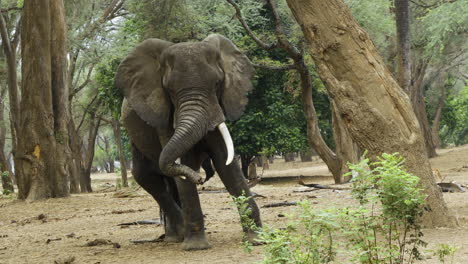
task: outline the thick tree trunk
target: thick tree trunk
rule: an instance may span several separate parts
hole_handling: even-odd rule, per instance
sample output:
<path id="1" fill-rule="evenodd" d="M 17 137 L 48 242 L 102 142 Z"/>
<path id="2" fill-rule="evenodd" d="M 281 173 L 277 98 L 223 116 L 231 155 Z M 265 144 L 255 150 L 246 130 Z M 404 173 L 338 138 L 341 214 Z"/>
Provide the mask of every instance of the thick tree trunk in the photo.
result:
<path id="1" fill-rule="evenodd" d="M 401 88 L 408 93 L 410 89 L 411 76 L 410 59 L 410 36 L 409 13 L 409 5 L 408 0 L 394 0 L 395 10 L 396 27 L 397 37 L 397 62 L 398 78 L 398 82 Z"/>
<path id="2" fill-rule="evenodd" d="M 82 140 L 80 134 L 75 129 L 75 125 L 73 119 L 74 118 L 70 118 L 69 125 L 69 143 L 71 151 L 72 161 L 69 168 L 70 176 L 70 193 L 81 193 L 80 184 L 80 177 L 81 171 L 80 167 L 82 162 L 81 147 L 82 149 Z"/>
<path id="3" fill-rule="evenodd" d="M 429 210 L 425 212 L 423 221 L 428 226 L 452 226 L 456 224 L 455 218 L 451 215 L 435 182 L 426 152 L 423 136 L 409 99 L 387 69 L 368 35 L 353 18 L 347 6 L 340 0 L 286 0 L 294 16 L 300 25 L 310 45 L 310 52 L 315 62 L 319 74 L 325 84 L 327 89 L 337 106 L 337 114 L 343 118 L 350 134 L 360 148 L 368 150 L 370 157 L 376 157 L 384 152 L 391 153 L 398 152 L 406 158 L 406 167 L 409 172 L 420 177 L 424 191 L 428 196 L 426 201 Z"/>
<path id="4" fill-rule="evenodd" d="M 126 162 L 124 157 L 121 136 L 120 124 L 118 120 L 113 120 L 113 125 L 112 123 L 116 144 L 118 149 L 119 155 L 120 166 L 122 182 L 122 186 L 124 187 L 128 187 L 127 172 Z"/>
<path id="5" fill-rule="evenodd" d="M 68 127 L 70 119 L 68 105 L 69 90 L 67 78 L 67 50 L 66 46 L 67 38 L 67 32 L 65 20 L 65 10 L 63 0 L 51 0 L 49 3 L 51 15 L 51 74 L 52 98 L 54 117 L 54 130 L 56 151 L 55 162 L 56 170 L 54 182 L 57 182 L 57 188 L 63 192 L 59 197 L 67 196 L 69 193 L 70 185 L 69 170 L 72 165 L 73 161 L 69 144 L 69 138 Z"/>
<path id="6" fill-rule="evenodd" d="M 352 177 L 344 177 L 343 175 L 350 171 L 347 162 L 355 164 L 359 161 L 359 150 L 357 144 L 353 140 L 345 124 L 345 120 L 337 113 L 338 111 L 336 104 L 333 100 L 331 100 L 332 112 L 332 116 L 333 134 L 335 142 L 336 148 L 335 152 L 337 156 L 341 157 L 342 162 L 341 163 L 340 174 L 333 175 L 335 183 L 345 183 L 350 181 Z"/>
<path id="7" fill-rule="evenodd" d="M 69 188 L 67 168 L 69 153 L 66 125 L 67 121 L 67 95 L 65 67 L 66 63 L 65 44 L 66 36 L 63 1 L 59 0 L 39 0 L 35 1 L 25 1 L 23 9 L 23 21 L 21 35 L 22 59 L 22 87 L 21 116 L 17 138 L 18 144 L 15 159 L 19 193 L 17 198 L 22 199 L 34 200 L 55 197 L 64 197 L 69 195 Z"/>

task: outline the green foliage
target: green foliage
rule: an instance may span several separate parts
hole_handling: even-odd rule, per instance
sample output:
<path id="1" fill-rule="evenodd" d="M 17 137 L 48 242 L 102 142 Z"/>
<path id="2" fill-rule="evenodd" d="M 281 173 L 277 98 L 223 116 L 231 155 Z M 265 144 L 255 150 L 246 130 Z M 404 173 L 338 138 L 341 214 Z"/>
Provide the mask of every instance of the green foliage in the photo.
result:
<path id="1" fill-rule="evenodd" d="M 358 211 L 354 211 L 355 218 L 361 223 L 357 225 L 364 235 L 355 237 L 353 246 L 359 249 L 354 257 L 362 263 L 402 263 L 406 261 L 411 264 L 414 259 L 418 259 L 420 255 L 418 248 L 426 243 L 421 240 L 422 234 L 418 219 L 422 213 L 425 197 L 422 193 L 422 189 L 418 186 L 419 178 L 406 172 L 403 167 L 404 159 L 397 154 L 384 154 L 375 162 L 369 164 L 369 159 L 363 157 L 359 164 L 349 164 L 351 172 L 347 175 L 354 175 L 352 195 L 360 202 L 361 206 Z M 376 215 L 376 205 L 381 205 L 382 215 Z M 376 232 L 384 236 L 384 241 L 379 241 Z M 366 209 L 364 205 L 370 205 L 372 209 Z M 349 235 L 354 236 L 355 232 L 350 231 Z M 344 230 L 352 230 L 351 226 Z"/>
<path id="2" fill-rule="evenodd" d="M 389 47 L 390 43 L 389 38 L 395 36 L 395 22 L 393 14 L 391 14 L 392 1 L 384 0 L 345 0 L 345 2 L 350 8 L 354 17 L 359 23 L 369 34 L 374 43 L 381 52 L 383 52 Z"/>
<path id="3" fill-rule="evenodd" d="M 442 263 L 448 263 L 446 258 L 449 257 L 450 257 L 450 263 L 453 263 L 454 256 L 456 252 L 459 248 L 457 247 L 452 246 L 448 244 L 438 244 L 436 250 L 434 250 L 434 256 L 438 257 L 439 262 Z"/>
<path id="4" fill-rule="evenodd" d="M 463 37 L 463 33 L 468 30 L 468 6 L 466 1 L 446 1 L 443 3 L 439 3 L 435 8 L 429 9 L 427 13 L 420 18 L 421 26 L 421 32 L 417 35 L 419 43 L 425 43 L 424 51 L 427 57 L 436 56 L 444 53 L 449 45 L 455 41 L 460 41 L 459 46 L 466 51 L 466 38 Z"/>
<path id="5" fill-rule="evenodd" d="M 99 90 L 98 98 L 102 101 L 104 108 L 110 112 L 114 119 L 119 119 L 123 100 L 123 95 L 121 91 L 114 85 L 114 78 L 118 67 L 121 61 L 121 58 L 111 58 L 101 62 L 97 67 L 96 72 L 95 79 L 98 85 L 98 92 Z"/>
<path id="6" fill-rule="evenodd" d="M 309 201 L 299 202 L 300 208 L 298 215 L 289 216 L 293 221 L 289 222 L 285 228 L 278 229 L 269 227 L 259 230 L 259 241 L 265 243 L 263 263 L 328 263 L 333 261 L 338 251 L 334 240 L 339 239 L 341 243 L 346 245 L 348 251 L 345 255 L 350 257 L 346 263 L 412 263 L 420 257 L 419 248 L 426 245 L 421 239 L 422 233 L 417 219 L 422 213 L 425 197 L 422 193 L 422 189 L 418 186 L 419 178 L 406 172 L 403 168 L 403 158 L 396 154 L 384 154 L 375 162 L 371 163 L 364 156 L 358 164 L 349 164 L 351 170 L 350 174 L 354 176 L 352 195 L 359 202 L 358 206 L 341 209 L 315 210 Z"/>
<path id="7" fill-rule="evenodd" d="M 441 138 L 445 146 L 446 145 L 454 145 L 456 146 L 468 143 L 468 86 L 466 86 L 459 92 L 455 91 L 447 97 L 445 106 L 442 111 L 441 131 L 440 132 Z"/>

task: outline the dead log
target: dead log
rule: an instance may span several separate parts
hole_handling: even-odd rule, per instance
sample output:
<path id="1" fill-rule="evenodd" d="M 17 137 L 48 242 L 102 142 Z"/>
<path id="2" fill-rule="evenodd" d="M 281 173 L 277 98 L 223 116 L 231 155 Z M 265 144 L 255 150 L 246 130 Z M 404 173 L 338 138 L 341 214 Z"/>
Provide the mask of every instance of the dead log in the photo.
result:
<path id="1" fill-rule="evenodd" d="M 441 183 L 437 183 L 437 184 L 440 188 L 442 192 L 452 192 L 450 193 L 457 192 L 465 192 L 465 190 L 460 184 L 453 182 L 448 183 L 446 182 L 439 182 Z"/>
<path id="2" fill-rule="evenodd" d="M 347 190 L 351 188 L 343 187 L 335 187 L 326 185 L 316 184 L 307 184 L 302 181 L 302 179 L 299 179 L 297 183 L 303 186 L 312 187 L 318 189 L 323 189 L 340 190 Z"/>
<path id="3" fill-rule="evenodd" d="M 142 220 L 131 222 L 118 224 L 118 226 L 122 226 L 137 225 L 161 225 L 161 223 L 160 219 L 150 219 L 146 220 Z"/>
<path id="4" fill-rule="evenodd" d="M 280 207 L 289 206 L 293 206 L 297 205 L 297 202 L 281 202 L 277 203 L 274 203 L 263 205 L 262 208 L 267 208 Z"/>

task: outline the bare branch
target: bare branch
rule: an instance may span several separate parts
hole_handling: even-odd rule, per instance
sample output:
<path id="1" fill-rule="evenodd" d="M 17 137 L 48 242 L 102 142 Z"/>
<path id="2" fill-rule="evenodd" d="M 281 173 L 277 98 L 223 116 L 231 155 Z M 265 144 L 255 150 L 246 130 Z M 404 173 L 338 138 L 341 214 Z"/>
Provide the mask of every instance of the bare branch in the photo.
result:
<path id="1" fill-rule="evenodd" d="M 288 54 L 292 58 L 295 60 L 302 60 L 302 56 L 300 51 L 289 41 L 282 26 L 281 21 L 276 5 L 273 1 L 274 0 L 266 0 L 266 2 L 268 6 L 272 12 L 275 25 L 275 31 L 279 44 Z"/>
<path id="2" fill-rule="evenodd" d="M 266 50 L 270 50 L 276 48 L 278 44 L 279 43 L 276 43 L 268 44 L 262 41 L 255 35 L 247 24 L 242 15 L 242 13 L 239 7 L 234 1 L 235 0 L 225 0 L 234 7 L 236 12 L 236 16 L 238 20 L 239 20 L 249 36 L 262 48 Z"/>
<path id="3" fill-rule="evenodd" d="M 95 64 L 93 64 L 89 69 L 87 76 L 85 80 L 80 86 L 75 89 L 70 93 L 69 98 L 70 99 L 79 92 L 87 86 L 91 80 L 91 75 L 95 66 Z"/>
<path id="4" fill-rule="evenodd" d="M 281 65 L 278 66 L 274 65 L 255 64 L 254 64 L 252 65 L 256 68 L 271 70 L 276 70 L 280 71 L 285 70 L 289 70 L 296 69 L 296 65 L 295 64 Z"/>
<path id="5" fill-rule="evenodd" d="M 90 109 L 93 105 L 96 109 L 100 104 L 100 100 L 96 101 L 98 97 L 98 94 L 96 94 L 92 99 L 90 103 L 85 107 L 84 111 L 78 126 L 77 125 L 76 131 L 79 131 L 84 122 L 86 115 L 90 112 L 92 111 Z"/>
<path id="6" fill-rule="evenodd" d="M 3 12 L 16 11 L 20 11 L 24 8 L 20 7 L 11 7 L 7 8 L 4 8 L 0 9 L 0 12 L 5 13 Z"/>

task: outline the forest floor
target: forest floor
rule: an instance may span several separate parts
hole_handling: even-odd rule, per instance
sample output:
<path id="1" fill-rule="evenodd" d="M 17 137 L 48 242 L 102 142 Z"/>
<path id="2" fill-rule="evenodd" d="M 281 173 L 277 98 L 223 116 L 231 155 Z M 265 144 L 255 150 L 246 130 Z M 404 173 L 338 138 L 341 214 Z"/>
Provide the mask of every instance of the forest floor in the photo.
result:
<path id="1" fill-rule="evenodd" d="M 208 238 L 213 248 L 206 251 L 188 252 L 182 251 L 179 244 L 156 243 L 134 244 L 131 240 L 154 239 L 163 233 L 163 227 L 154 225 L 133 225 L 122 228 L 117 224 L 141 220 L 158 218 L 159 211 L 153 199 L 141 189 L 132 193 L 132 197 L 122 197 L 115 187 L 117 175 L 113 174 L 93 174 L 94 193 L 74 195 L 68 198 L 47 200 L 36 202 L 23 202 L 4 197 L 0 199 L 0 263 L 169 263 L 254 263 L 262 260 L 262 246 L 256 247 L 252 253 L 245 253 L 240 244 L 242 235 L 238 214 L 227 192 L 215 193 L 201 192 L 200 196 L 205 216 Z M 277 160 L 264 172 L 262 182 L 254 187 L 253 191 L 266 197 L 255 199 L 260 207 L 272 203 L 310 199 L 317 208 L 341 207 L 351 204 L 350 191 L 319 190 L 312 192 L 298 193 L 293 191 L 301 188 L 297 181 L 299 175 L 303 175 L 305 182 L 331 185 L 333 181 L 325 165 L 319 160 L 311 162 L 284 162 Z M 444 193 L 444 197 L 448 205 L 458 218 L 461 227 L 451 229 L 443 228 L 423 230 L 425 241 L 430 244 L 422 251 L 426 259 L 418 263 L 439 263 L 430 251 L 439 243 L 445 243 L 459 247 L 453 263 L 468 263 L 468 192 L 464 193 Z M 430 160 L 434 169 L 438 169 L 447 181 L 454 181 L 464 184 L 468 184 L 468 145 L 460 147 L 440 150 L 439 156 Z M 293 212 L 298 206 L 260 208 L 264 225 L 279 227 L 286 225 L 287 219 L 283 215 Z M 222 187 L 218 178 L 214 178 L 205 184 L 205 189 Z M 86 246 L 87 243 L 103 238 L 104 245 Z"/>

